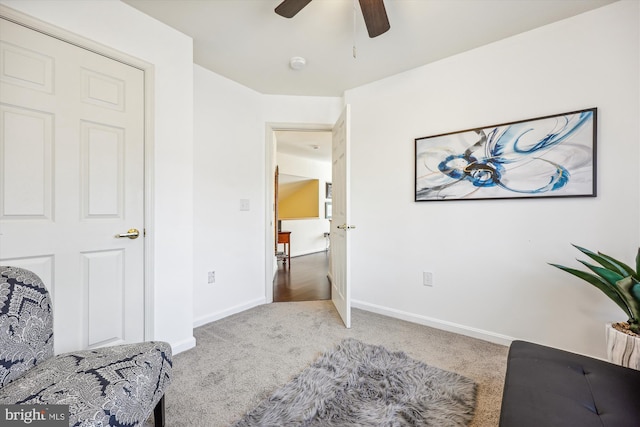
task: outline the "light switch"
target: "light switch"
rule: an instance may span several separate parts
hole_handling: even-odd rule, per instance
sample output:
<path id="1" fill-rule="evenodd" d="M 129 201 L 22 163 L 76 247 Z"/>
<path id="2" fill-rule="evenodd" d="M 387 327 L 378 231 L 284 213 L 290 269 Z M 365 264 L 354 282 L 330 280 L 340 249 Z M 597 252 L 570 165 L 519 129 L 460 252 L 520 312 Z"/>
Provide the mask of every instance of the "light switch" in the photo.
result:
<path id="1" fill-rule="evenodd" d="M 250 200 L 248 199 L 240 199 L 240 211 L 249 211 L 250 209 Z"/>

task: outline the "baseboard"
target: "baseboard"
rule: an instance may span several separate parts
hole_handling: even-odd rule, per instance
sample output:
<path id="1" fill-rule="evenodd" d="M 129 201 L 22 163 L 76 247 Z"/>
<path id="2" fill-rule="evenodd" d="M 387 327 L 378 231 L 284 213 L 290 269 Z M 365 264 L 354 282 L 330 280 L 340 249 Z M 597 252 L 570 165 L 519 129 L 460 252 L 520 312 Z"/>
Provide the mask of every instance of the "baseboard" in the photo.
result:
<path id="1" fill-rule="evenodd" d="M 509 346 L 515 338 L 504 335 L 462 325 L 429 317 L 407 312 L 360 301 L 352 300 L 352 307 L 399 319 L 463 335 L 502 345 Z"/>
<path id="2" fill-rule="evenodd" d="M 252 308 L 266 303 L 266 299 L 263 297 L 229 308 L 225 310 L 200 317 L 194 320 L 193 325 L 194 329 L 196 327 L 202 326 L 211 322 L 222 319 L 229 316 Z"/>
<path id="3" fill-rule="evenodd" d="M 191 337 L 187 339 L 174 344 L 171 344 L 172 350 L 172 354 L 175 355 L 188 350 L 195 347 L 196 345 L 196 341 L 195 337 L 191 336 Z"/>
<path id="4" fill-rule="evenodd" d="M 314 254 L 325 253 L 328 251 L 324 249 L 316 249 L 318 250 L 314 250 L 297 253 L 295 255 L 293 254 L 292 253 L 291 258 L 293 258 L 305 256 Z"/>

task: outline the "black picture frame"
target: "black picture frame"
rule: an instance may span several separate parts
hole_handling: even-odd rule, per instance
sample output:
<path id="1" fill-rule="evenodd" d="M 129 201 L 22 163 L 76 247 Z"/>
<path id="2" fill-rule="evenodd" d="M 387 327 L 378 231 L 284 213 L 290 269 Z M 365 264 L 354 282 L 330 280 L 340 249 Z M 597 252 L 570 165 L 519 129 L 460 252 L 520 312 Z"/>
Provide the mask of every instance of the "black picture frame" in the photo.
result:
<path id="1" fill-rule="evenodd" d="M 430 201 L 501 199 L 557 197 L 593 197 L 597 196 L 596 185 L 597 107 L 581 110 L 425 137 L 415 138 L 415 202 Z"/>
<path id="2" fill-rule="evenodd" d="M 326 203 L 325 201 L 325 219 L 331 220 L 332 218 L 332 203 L 331 201 L 327 201 Z"/>

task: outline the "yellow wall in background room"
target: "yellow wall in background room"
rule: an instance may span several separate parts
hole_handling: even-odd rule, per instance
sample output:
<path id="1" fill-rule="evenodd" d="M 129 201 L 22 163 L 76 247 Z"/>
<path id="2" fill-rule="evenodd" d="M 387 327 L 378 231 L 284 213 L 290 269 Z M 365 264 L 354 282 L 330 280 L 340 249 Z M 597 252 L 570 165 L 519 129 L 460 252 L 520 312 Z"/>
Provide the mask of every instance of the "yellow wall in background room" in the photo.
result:
<path id="1" fill-rule="evenodd" d="M 279 184 L 279 189 L 278 214 L 279 219 L 319 218 L 319 180 L 313 179 L 300 181 Z"/>

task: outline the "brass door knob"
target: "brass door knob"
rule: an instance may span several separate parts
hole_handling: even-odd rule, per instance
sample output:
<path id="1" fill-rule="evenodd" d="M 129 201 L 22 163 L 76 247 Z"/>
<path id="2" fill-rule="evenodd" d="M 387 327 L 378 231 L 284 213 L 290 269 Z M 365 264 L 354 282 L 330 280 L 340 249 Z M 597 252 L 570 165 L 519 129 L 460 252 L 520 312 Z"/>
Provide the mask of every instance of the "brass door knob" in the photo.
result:
<path id="1" fill-rule="evenodd" d="M 356 229 L 355 228 L 357 227 L 354 225 L 350 225 L 344 224 L 336 227 L 339 229 L 346 230 Z"/>
<path id="2" fill-rule="evenodd" d="M 118 234 L 114 237 L 119 238 L 125 238 L 134 239 L 138 238 L 140 234 L 138 229 L 129 229 L 126 233 Z"/>

